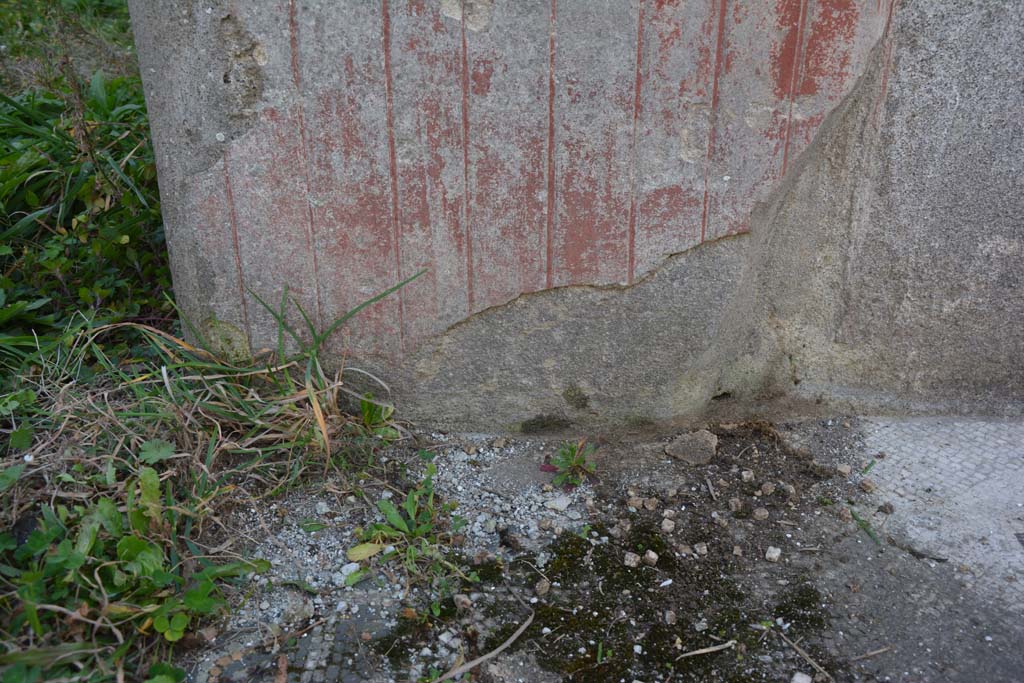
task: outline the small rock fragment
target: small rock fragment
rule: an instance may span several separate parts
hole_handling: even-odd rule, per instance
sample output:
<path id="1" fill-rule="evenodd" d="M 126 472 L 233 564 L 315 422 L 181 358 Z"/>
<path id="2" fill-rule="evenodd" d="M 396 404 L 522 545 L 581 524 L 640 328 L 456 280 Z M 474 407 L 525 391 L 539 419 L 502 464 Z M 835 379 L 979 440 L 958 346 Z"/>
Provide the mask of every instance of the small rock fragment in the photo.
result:
<path id="1" fill-rule="evenodd" d="M 764 482 L 761 487 L 761 494 L 768 496 L 773 494 L 776 488 L 775 484 L 771 482 Z"/>
<path id="2" fill-rule="evenodd" d="M 316 514 L 323 516 L 330 512 L 330 507 L 328 503 L 321 501 L 316 504 L 315 508 Z"/>
<path id="3" fill-rule="evenodd" d="M 811 676 L 805 673 L 801 672 L 795 672 L 792 677 L 790 683 L 813 683 L 813 680 Z"/>
<path id="4" fill-rule="evenodd" d="M 884 514 L 893 514 L 894 510 L 894 505 L 890 502 L 886 502 L 878 507 L 878 511 Z"/>
<path id="5" fill-rule="evenodd" d="M 694 548 L 695 552 L 699 555 L 708 555 L 708 547 L 705 542 L 695 543 Z"/>
<path id="6" fill-rule="evenodd" d="M 677 620 L 677 616 L 675 612 L 671 610 L 666 610 L 664 613 L 664 620 L 667 625 L 672 625 L 676 624 Z"/>
<path id="7" fill-rule="evenodd" d="M 765 559 L 770 562 L 778 562 L 781 556 L 782 551 L 779 547 L 769 546 L 767 550 L 765 555 Z"/>
<path id="8" fill-rule="evenodd" d="M 351 562 L 342 566 L 340 571 L 342 575 L 346 577 L 354 573 L 360 569 L 360 566 L 358 562 Z"/>
<path id="9" fill-rule="evenodd" d="M 500 449 L 504 448 L 507 444 L 507 440 L 504 438 L 496 438 L 492 443 L 492 447 L 496 449 Z"/>
<path id="10" fill-rule="evenodd" d="M 838 518 L 844 521 L 852 521 L 853 517 L 850 508 L 845 505 L 839 505 L 835 507 L 835 513 Z"/>
<path id="11" fill-rule="evenodd" d="M 674 531 L 675 527 L 675 523 L 672 519 L 668 518 L 663 518 L 661 525 L 661 530 L 666 533 Z"/>
<path id="12" fill-rule="evenodd" d="M 781 486 L 782 490 L 786 493 L 787 498 L 794 498 L 796 495 L 796 488 L 792 484 L 786 483 L 782 483 Z"/>
<path id="13" fill-rule="evenodd" d="M 748 483 L 753 481 L 755 477 L 754 472 L 750 470 L 743 470 L 741 473 L 741 477 L 742 481 Z"/>
<path id="14" fill-rule="evenodd" d="M 638 554 L 630 552 L 626 552 L 624 558 L 624 565 L 628 567 L 632 567 L 634 568 L 639 566 L 641 558 Z"/>
<path id="15" fill-rule="evenodd" d="M 549 500 L 545 501 L 544 506 L 555 511 L 563 512 L 570 506 L 572 501 L 570 497 L 565 495 L 561 495 Z"/>
<path id="16" fill-rule="evenodd" d="M 648 566 L 653 566 L 657 564 L 659 557 L 657 553 L 652 550 L 648 549 L 645 553 L 643 559 L 644 563 L 650 565 Z"/>
<path id="17" fill-rule="evenodd" d="M 636 510 L 642 509 L 644 503 L 643 499 L 637 496 L 630 496 L 626 502 L 627 506 Z"/>
<path id="18" fill-rule="evenodd" d="M 552 528 L 553 522 L 548 518 L 542 518 L 538 523 L 538 527 L 542 530 L 548 530 Z"/>
<path id="19" fill-rule="evenodd" d="M 860 481 L 859 487 L 866 493 L 871 493 L 875 491 L 877 487 L 873 481 L 866 478 Z"/>
<path id="20" fill-rule="evenodd" d="M 453 597 L 453 601 L 458 611 L 463 612 L 470 610 L 474 604 L 467 594 L 455 594 Z"/>
<path id="21" fill-rule="evenodd" d="M 667 445 L 664 450 L 667 455 L 693 465 L 703 465 L 709 463 L 717 453 L 718 437 L 706 430 L 699 430 L 694 432 L 680 435 Z"/>
<path id="22" fill-rule="evenodd" d="M 769 511 L 764 508 L 757 508 L 753 510 L 753 516 L 756 520 L 760 520 L 762 521 L 768 519 L 769 515 Z"/>
<path id="23" fill-rule="evenodd" d="M 613 537 L 621 539 L 627 535 L 631 529 L 631 522 L 627 519 L 620 519 L 610 531 L 610 533 Z"/>
<path id="24" fill-rule="evenodd" d="M 650 497 L 644 499 L 643 504 L 644 508 L 650 511 L 656 510 L 658 506 L 659 502 L 656 498 Z"/>
<path id="25" fill-rule="evenodd" d="M 852 469 L 850 465 L 846 464 L 841 464 L 836 467 L 837 473 L 842 476 L 848 476 L 852 473 Z"/>
<path id="26" fill-rule="evenodd" d="M 662 513 L 663 517 L 672 519 L 676 517 L 678 513 L 675 509 L 667 508 Z"/>
<path id="27" fill-rule="evenodd" d="M 537 596 L 544 596 L 550 591 L 551 585 L 550 581 L 543 578 L 537 582 L 534 589 Z"/>
<path id="28" fill-rule="evenodd" d="M 743 553 L 742 549 L 739 545 L 734 545 L 733 550 L 732 552 L 734 556 L 741 557 Z"/>
<path id="29" fill-rule="evenodd" d="M 729 508 L 731 512 L 736 513 L 741 511 L 743 507 L 742 501 L 738 498 L 730 498 L 728 502 Z"/>

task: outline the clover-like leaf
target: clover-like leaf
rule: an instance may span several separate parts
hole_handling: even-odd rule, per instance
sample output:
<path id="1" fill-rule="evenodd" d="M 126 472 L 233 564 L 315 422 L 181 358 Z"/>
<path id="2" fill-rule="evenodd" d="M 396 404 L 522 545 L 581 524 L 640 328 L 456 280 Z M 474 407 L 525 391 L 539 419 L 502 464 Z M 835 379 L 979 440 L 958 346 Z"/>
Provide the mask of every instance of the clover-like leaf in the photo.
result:
<path id="1" fill-rule="evenodd" d="M 141 447 L 138 456 L 141 461 L 151 465 L 170 458 L 174 455 L 174 445 L 162 439 L 155 439 L 144 442 Z"/>

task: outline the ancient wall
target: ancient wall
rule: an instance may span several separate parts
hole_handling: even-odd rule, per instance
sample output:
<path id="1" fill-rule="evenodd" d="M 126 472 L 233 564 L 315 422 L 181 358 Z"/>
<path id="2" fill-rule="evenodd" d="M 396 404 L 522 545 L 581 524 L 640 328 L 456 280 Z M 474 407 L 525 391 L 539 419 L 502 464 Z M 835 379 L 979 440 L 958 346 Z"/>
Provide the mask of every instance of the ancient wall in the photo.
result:
<path id="1" fill-rule="evenodd" d="M 578 423 L 670 418 L 796 396 L 861 409 L 1016 411 L 1024 392 L 1023 195 L 1021 191 L 1024 7 L 1018 2 L 943 0 L 447 0 L 182 2 L 138 0 L 131 7 L 152 120 L 178 301 L 191 320 L 212 337 L 255 349 L 276 343 L 274 319 L 256 297 L 278 305 L 285 289 L 320 325 L 422 268 L 426 274 L 356 318 L 330 347 L 389 378 L 406 415 L 451 426 L 502 429 L 542 414 Z"/>

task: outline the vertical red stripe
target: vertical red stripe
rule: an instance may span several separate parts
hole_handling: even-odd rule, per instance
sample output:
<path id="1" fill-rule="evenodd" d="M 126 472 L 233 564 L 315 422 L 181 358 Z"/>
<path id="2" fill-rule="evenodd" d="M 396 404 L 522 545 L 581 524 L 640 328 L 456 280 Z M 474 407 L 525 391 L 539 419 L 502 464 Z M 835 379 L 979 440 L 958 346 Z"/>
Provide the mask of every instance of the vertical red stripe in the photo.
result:
<path id="1" fill-rule="evenodd" d="M 305 184 L 308 227 L 306 234 L 307 248 L 310 254 L 313 271 L 313 282 L 316 307 L 316 320 L 321 329 L 324 327 L 322 300 L 320 289 L 320 284 L 317 243 L 313 209 L 309 196 L 311 189 L 307 136 L 304 118 L 304 105 L 302 101 L 298 29 L 295 0 L 289 0 L 289 17 L 291 60 L 293 80 L 299 102 L 298 109 L 298 124 L 301 148 L 301 155 Z"/>
<path id="2" fill-rule="evenodd" d="M 642 69 L 643 63 L 643 42 L 644 0 L 638 0 L 637 45 L 635 71 L 633 114 L 631 177 L 631 190 L 628 227 L 627 268 L 627 282 L 631 284 L 634 280 L 635 268 L 635 250 L 637 215 L 637 190 L 638 176 L 637 165 L 638 161 L 637 144 L 637 136 L 638 126 L 641 110 L 641 97 L 643 77 Z"/>
<path id="3" fill-rule="evenodd" d="M 462 107 L 463 177 L 463 196 L 465 243 L 467 270 L 467 298 L 468 310 L 470 314 L 474 312 L 473 259 L 471 223 L 471 210 L 469 176 L 469 67 L 467 54 L 466 23 L 466 11 L 465 0 L 461 0 L 461 71 Z"/>
<path id="4" fill-rule="evenodd" d="M 710 171 L 710 162 L 714 152 L 719 94 L 719 78 L 721 70 L 724 47 L 724 34 L 727 0 L 720 0 L 720 5 L 715 54 L 715 63 L 713 77 L 711 109 L 704 180 L 704 193 L 701 226 L 701 243 L 705 240 L 707 228 L 708 212 L 708 175 Z"/>
<path id="5" fill-rule="evenodd" d="M 397 167 L 397 157 L 394 132 L 393 109 L 393 91 L 391 61 L 391 50 L 390 21 L 388 0 L 382 0 L 382 36 L 384 56 L 386 116 L 388 139 L 392 212 L 392 244 L 398 281 L 402 280 L 402 272 L 400 246 L 399 207 Z M 398 316 L 399 354 L 404 353 L 404 299 L 403 290 L 398 290 Z"/>
<path id="6" fill-rule="evenodd" d="M 557 0 L 551 0 L 550 13 L 548 107 L 547 191 L 546 255 L 546 287 L 551 288 L 553 284 L 553 238 L 555 207 L 555 164 L 554 157 L 555 135 L 555 61 L 556 37 Z"/>
<path id="7" fill-rule="evenodd" d="M 229 168 L 229 156 L 227 151 L 224 152 L 223 163 L 225 190 L 230 212 L 230 222 L 235 265 L 237 274 L 240 299 L 247 340 L 251 338 L 251 328 L 248 310 L 246 290 L 240 252 L 237 214 Z"/>
<path id="8" fill-rule="evenodd" d="M 875 105 L 872 115 L 874 125 L 878 126 L 882 108 L 887 94 L 889 73 L 891 69 L 892 59 L 892 44 L 893 40 L 890 34 L 893 14 L 895 6 L 898 0 L 890 0 L 888 14 L 883 32 L 883 38 L 885 45 L 883 60 L 880 93 Z"/>
<path id="9" fill-rule="evenodd" d="M 789 109 L 785 133 L 782 166 L 782 175 L 784 176 L 787 170 L 792 124 L 792 115 L 795 96 L 804 53 L 803 36 L 806 20 L 808 0 L 802 0 L 800 15 L 798 21 L 796 44 L 796 54 L 792 71 L 789 92 Z"/>

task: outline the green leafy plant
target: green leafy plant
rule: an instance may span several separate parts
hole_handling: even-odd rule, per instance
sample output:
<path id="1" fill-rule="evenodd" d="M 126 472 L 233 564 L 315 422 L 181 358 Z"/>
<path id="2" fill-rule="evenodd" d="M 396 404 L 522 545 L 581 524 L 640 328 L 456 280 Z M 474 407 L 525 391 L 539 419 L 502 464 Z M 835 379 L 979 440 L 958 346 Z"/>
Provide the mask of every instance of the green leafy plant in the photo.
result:
<path id="1" fill-rule="evenodd" d="M 555 473 L 552 484 L 570 489 L 579 486 L 588 479 L 596 477 L 596 465 L 589 459 L 597 449 L 593 446 L 586 443 L 585 439 L 581 439 L 577 442 L 564 442 L 549 462 L 542 465 L 541 470 Z"/>
<path id="2" fill-rule="evenodd" d="M 133 78 L 108 79 L 98 72 L 86 88 L 70 72 L 46 90 L 35 90 L 12 97 L 0 94 L 0 362 L 16 365 L 41 344 L 60 336 L 71 320 L 113 322 L 128 319 L 169 320 L 170 308 L 164 294 L 171 289 L 164 243 L 153 153 L 148 136 L 148 123 L 140 82 Z"/>
<path id="3" fill-rule="evenodd" d="M 390 420 L 395 410 L 393 406 L 375 401 L 372 394 L 368 393 L 359 401 L 360 412 L 364 427 L 373 435 L 382 439 L 392 441 L 400 438 L 400 433 Z"/>
<path id="4" fill-rule="evenodd" d="M 348 550 L 347 556 L 350 561 L 363 561 L 381 553 L 384 561 L 398 557 L 407 571 L 415 576 L 432 575 L 441 579 L 453 574 L 470 581 L 476 580 L 475 574 L 465 574 L 457 565 L 446 558 L 444 550 L 451 542 L 452 536 L 465 527 L 466 521 L 453 513 L 457 506 L 456 502 L 441 502 L 435 494 L 433 480 L 437 471 L 434 463 L 428 463 L 422 480 L 408 491 L 403 501 L 398 505 L 384 497 L 376 502 L 384 521 L 374 523 L 360 533 L 364 542 Z"/>
<path id="5" fill-rule="evenodd" d="M 0 535 L 0 574 L 12 591 L 0 601 L 0 610 L 9 635 L 29 630 L 39 642 L 34 648 L 9 650 L 0 664 L 8 666 L 4 680 L 41 680 L 44 670 L 53 675 L 70 671 L 92 659 L 96 673 L 80 680 L 105 680 L 139 654 L 131 648 L 157 634 L 168 644 L 179 640 L 198 620 L 226 609 L 219 583 L 268 568 L 265 560 L 218 563 L 202 559 L 194 572 L 182 572 L 181 558 L 190 554 L 180 534 L 194 513 L 180 507 L 188 502 L 167 503 L 175 498 L 170 479 L 162 483 L 160 472 L 150 467 L 121 462 L 115 469 L 111 487 L 88 503 L 43 505 L 29 518 L 31 532 L 20 538 L 10 531 Z M 166 655 L 170 648 L 156 646 L 157 656 Z M 68 644 L 87 643 L 89 648 L 68 648 Z M 39 661 L 47 653 L 53 655 L 53 661 Z"/>

